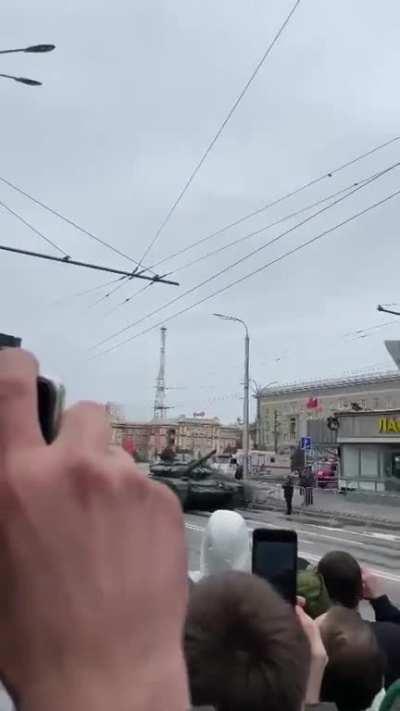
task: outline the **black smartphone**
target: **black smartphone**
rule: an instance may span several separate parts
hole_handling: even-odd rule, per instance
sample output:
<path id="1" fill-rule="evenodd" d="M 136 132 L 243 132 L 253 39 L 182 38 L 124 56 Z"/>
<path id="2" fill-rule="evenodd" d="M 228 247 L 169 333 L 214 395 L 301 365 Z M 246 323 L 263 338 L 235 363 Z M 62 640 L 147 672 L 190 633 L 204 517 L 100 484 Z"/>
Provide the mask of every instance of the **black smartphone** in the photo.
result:
<path id="1" fill-rule="evenodd" d="M 39 376 L 37 382 L 38 406 L 38 412 L 39 420 L 43 436 L 47 443 L 51 443 L 55 438 L 57 434 L 62 414 L 65 397 L 65 390 L 63 385 L 59 382 L 43 376 Z M 0 334 L 0 349 L 7 347 L 15 347 L 17 348 L 21 346 L 21 339 L 5 334 Z"/>
<path id="2" fill-rule="evenodd" d="M 283 530 L 260 528 L 253 531 L 252 566 L 253 573 L 267 580 L 285 600 L 294 606 L 296 602 L 297 588 L 297 558 L 298 550 L 297 533 L 292 530 Z"/>
<path id="3" fill-rule="evenodd" d="M 57 381 L 40 375 L 37 382 L 38 402 L 38 408 L 39 420 L 43 436 L 45 440 L 48 444 L 54 440 L 58 432 L 63 410 L 65 397 L 65 390 L 63 385 Z"/>

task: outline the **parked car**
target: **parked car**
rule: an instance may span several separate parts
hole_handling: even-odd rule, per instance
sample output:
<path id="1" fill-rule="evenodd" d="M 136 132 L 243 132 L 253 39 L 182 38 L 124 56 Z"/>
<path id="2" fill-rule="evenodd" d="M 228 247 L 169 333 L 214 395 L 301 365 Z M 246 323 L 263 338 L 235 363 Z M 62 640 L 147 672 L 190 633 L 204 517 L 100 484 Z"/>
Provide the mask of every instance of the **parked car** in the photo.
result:
<path id="1" fill-rule="evenodd" d="M 317 486 L 321 488 L 336 488 L 338 480 L 337 477 L 337 463 L 334 461 L 322 463 L 320 467 L 316 470 L 316 478 Z"/>

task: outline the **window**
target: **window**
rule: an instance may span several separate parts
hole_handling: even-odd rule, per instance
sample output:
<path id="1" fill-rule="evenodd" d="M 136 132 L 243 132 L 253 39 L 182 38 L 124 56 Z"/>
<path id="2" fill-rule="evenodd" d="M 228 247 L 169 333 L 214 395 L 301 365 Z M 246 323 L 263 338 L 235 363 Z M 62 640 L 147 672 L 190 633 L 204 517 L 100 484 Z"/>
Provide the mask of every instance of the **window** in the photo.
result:
<path id="1" fill-rule="evenodd" d="M 368 446 L 361 448 L 361 477 L 366 478 L 373 479 L 378 478 L 378 450 L 374 447 Z"/>
<path id="2" fill-rule="evenodd" d="M 297 429 L 296 424 L 297 426 L 296 418 L 295 416 L 291 416 L 289 420 L 289 432 L 290 438 L 294 439 L 296 436 L 296 431 Z"/>

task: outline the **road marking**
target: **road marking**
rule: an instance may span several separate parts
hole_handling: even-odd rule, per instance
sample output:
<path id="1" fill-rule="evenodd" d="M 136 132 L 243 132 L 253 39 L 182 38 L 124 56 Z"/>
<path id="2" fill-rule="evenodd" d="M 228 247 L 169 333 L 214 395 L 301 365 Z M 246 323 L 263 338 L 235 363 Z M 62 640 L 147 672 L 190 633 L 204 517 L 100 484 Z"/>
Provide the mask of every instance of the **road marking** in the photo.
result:
<path id="1" fill-rule="evenodd" d="M 309 527 L 318 529 L 318 531 L 323 530 L 337 532 L 343 534 L 349 534 L 353 536 L 365 537 L 369 539 L 374 538 L 384 540 L 390 542 L 400 542 L 400 536 L 381 532 L 364 532 L 316 524 L 305 524 Z M 305 534 L 305 535 L 318 536 L 320 538 L 325 538 L 331 540 L 336 540 L 342 542 L 348 539 L 338 538 L 331 536 L 327 536 L 321 533 L 314 532 L 314 533 L 304 528 L 297 527 L 296 530 Z M 247 521 L 258 526 L 265 526 L 280 529 L 282 526 L 258 519 L 253 519 L 243 516 Z M 292 525 L 297 523 L 295 519 L 291 519 Z M 368 545 L 365 543 L 359 542 L 359 545 Z"/>
<path id="2" fill-rule="evenodd" d="M 377 576 L 383 579 L 400 584 L 400 575 L 393 574 L 389 573 L 373 568 L 368 569 Z M 312 554 L 307 551 L 303 551 L 299 550 L 299 555 L 305 557 L 313 562 L 319 562 L 321 556 L 319 556 Z M 191 523 L 185 521 L 185 528 L 198 532 L 203 533 L 206 528 L 195 524 Z M 277 528 L 277 526 L 272 524 L 265 524 L 265 527 Z M 312 542 L 303 541 L 302 544 L 309 545 L 313 545 Z M 251 534 L 254 529 L 249 526 L 247 528 Z M 349 540 L 342 539 L 344 542 L 349 543 Z M 355 545 L 356 542 L 352 542 L 351 545 Z M 366 544 L 359 544 L 364 546 Z M 340 540 L 339 538 L 334 540 Z"/>

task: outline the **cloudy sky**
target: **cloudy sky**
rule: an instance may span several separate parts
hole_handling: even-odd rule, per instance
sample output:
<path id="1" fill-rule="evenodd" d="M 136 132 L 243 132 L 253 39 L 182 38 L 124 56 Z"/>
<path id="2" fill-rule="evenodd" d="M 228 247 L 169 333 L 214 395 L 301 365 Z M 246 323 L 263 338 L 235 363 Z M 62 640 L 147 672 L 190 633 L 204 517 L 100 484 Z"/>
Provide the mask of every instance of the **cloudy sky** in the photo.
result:
<path id="1" fill-rule="evenodd" d="M 376 304 L 399 302 L 399 226 L 400 196 L 177 318 L 169 317 L 400 188 L 399 167 L 169 307 L 168 302 L 310 215 L 310 211 L 265 231 L 177 273 L 180 287 L 154 285 L 123 306 L 119 304 L 143 285 L 132 280 L 108 298 L 109 286 L 81 296 L 76 293 L 109 282 L 107 275 L 2 253 L 0 262 L 2 302 L 0 330 L 22 336 L 26 345 L 39 355 L 44 370 L 63 378 L 71 400 L 82 397 L 129 403 L 129 413 L 138 419 L 151 416 L 159 352 L 159 325 L 167 319 L 167 381 L 172 415 L 201 410 L 229 421 L 240 415 L 243 353 L 241 327 L 211 317 L 216 310 L 246 319 L 251 335 L 251 376 L 257 384 L 296 381 L 393 367 L 383 345 L 383 337 L 397 337 L 400 323 L 376 312 Z M 50 41 L 58 46 L 53 54 L 1 56 L 1 71 L 43 80 L 43 87 L 31 88 L 1 79 L 1 175 L 135 259 L 139 259 L 290 8 L 294 0 L 113 0 L 4 0 L 1 15 L 1 44 L 3 49 Z M 147 267 L 290 191 L 400 134 L 398 90 L 400 7 L 396 0 L 302 0 L 290 23 L 146 260 Z M 170 271 L 400 161 L 400 140 L 365 159 L 163 265 L 159 270 Z M 130 270 L 132 265 L 0 183 L 0 200 L 75 257 Z M 1 207 L 1 244 L 57 253 Z M 165 309 L 96 349 L 92 346 L 164 305 Z M 100 352 L 154 325 L 154 329 L 99 357 Z M 387 322 L 391 324 L 358 337 L 347 334 Z"/>

